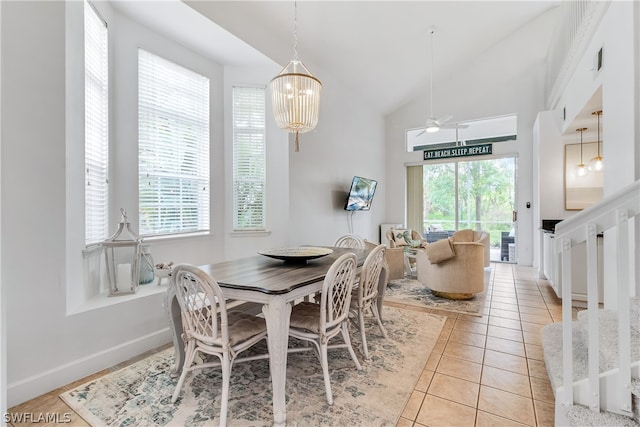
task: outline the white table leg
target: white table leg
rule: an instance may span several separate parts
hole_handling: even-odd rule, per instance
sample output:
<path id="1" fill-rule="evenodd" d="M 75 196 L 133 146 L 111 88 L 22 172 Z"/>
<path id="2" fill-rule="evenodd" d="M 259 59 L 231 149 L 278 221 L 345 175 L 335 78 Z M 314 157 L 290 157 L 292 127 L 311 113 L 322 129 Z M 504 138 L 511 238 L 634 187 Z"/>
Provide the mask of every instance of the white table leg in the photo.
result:
<path id="1" fill-rule="evenodd" d="M 281 296 L 273 296 L 268 304 L 265 304 L 262 309 L 266 322 L 267 328 L 270 359 L 270 370 L 272 381 L 274 426 L 285 426 L 286 422 L 286 400 L 285 392 L 287 359 L 288 339 L 288 333 L 290 321 L 291 305 Z"/>

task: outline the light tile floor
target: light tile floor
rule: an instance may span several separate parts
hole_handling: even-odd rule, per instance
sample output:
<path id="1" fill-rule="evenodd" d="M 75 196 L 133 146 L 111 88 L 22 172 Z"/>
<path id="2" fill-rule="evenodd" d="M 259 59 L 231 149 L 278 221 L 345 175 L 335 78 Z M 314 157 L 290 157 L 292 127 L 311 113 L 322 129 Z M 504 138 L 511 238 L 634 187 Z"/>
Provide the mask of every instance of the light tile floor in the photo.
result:
<path id="1" fill-rule="evenodd" d="M 546 281 L 537 278 L 537 269 L 509 264 L 494 263 L 488 287 L 483 317 L 473 316 L 437 310 L 419 309 L 447 317 L 447 322 L 396 427 L 483 426 L 554 426 L 554 399 L 543 360 L 540 331 L 543 325 L 561 320 L 561 302 Z M 419 308 L 397 305 L 412 309 Z"/>
<path id="2" fill-rule="evenodd" d="M 540 330 L 546 324 L 561 320 L 561 302 L 546 281 L 537 278 L 536 269 L 508 264 L 494 263 L 488 288 L 484 313 L 481 317 L 393 304 L 386 304 L 447 316 L 447 322 L 396 427 L 481 426 L 554 426 L 554 398 L 543 361 Z M 134 359 L 75 382 L 10 409 L 10 413 L 36 413 L 45 412 L 61 414 L 70 413 L 72 426 L 84 426 L 88 425 L 57 396 L 62 392 L 118 369 L 152 353 L 148 352 Z M 8 423 L 9 426 L 43 425 L 28 423 Z"/>

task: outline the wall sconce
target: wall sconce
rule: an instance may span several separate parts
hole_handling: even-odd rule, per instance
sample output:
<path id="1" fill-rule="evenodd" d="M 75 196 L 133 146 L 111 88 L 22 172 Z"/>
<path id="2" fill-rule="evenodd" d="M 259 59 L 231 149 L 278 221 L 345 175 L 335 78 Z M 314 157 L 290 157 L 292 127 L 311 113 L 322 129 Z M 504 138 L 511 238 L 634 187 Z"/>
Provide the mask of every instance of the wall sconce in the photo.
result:
<path id="1" fill-rule="evenodd" d="M 579 128 L 575 130 L 579 132 L 580 132 L 580 162 L 576 167 L 576 172 L 577 176 L 581 177 L 586 176 L 589 172 L 589 170 L 586 164 L 584 164 L 583 159 L 583 132 L 588 129 L 586 128 Z"/>
<path id="2" fill-rule="evenodd" d="M 592 113 L 592 114 L 597 116 L 598 127 L 597 130 L 597 156 L 593 157 L 589 162 L 588 167 L 590 171 L 598 172 L 602 171 L 604 166 L 603 162 L 603 158 L 600 152 L 600 117 L 602 114 L 602 110 L 600 110 Z"/>
<path id="3" fill-rule="evenodd" d="M 109 284 L 109 296 L 136 293 L 139 283 L 139 279 L 140 267 L 139 263 L 141 256 L 141 242 L 136 233 L 132 230 L 131 225 L 127 219 L 126 211 L 121 209 L 122 217 L 117 230 L 113 235 L 104 241 L 102 245 L 104 249 L 106 260 L 107 275 Z M 122 234 L 126 231 L 128 236 Z"/>

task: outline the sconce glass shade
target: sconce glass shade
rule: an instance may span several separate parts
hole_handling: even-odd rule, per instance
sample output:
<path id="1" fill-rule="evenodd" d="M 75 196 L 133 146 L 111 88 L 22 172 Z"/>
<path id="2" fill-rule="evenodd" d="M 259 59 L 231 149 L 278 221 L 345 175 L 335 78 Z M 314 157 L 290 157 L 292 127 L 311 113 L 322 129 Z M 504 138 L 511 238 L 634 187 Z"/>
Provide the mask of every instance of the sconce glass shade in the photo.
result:
<path id="1" fill-rule="evenodd" d="M 589 172 L 588 166 L 583 163 L 581 163 L 576 166 L 576 175 L 580 177 L 582 177 L 586 176 Z"/>
<path id="2" fill-rule="evenodd" d="M 322 85 L 320 81 L 309 72 L 302 62 L 294 59 L 275 77 L 271 81 L 270 86 L 272 94 L 272 103 L 274 116 L 278 127 L 296 135 L 296 147 L 295 151 L 299 151 L 298 135 L 313 130 L 318 124 L 320 96 Z"/>
<path id="3" fill-rule="evenodd" d="M 586 176 L 589 172 L 587 165 L 583 163 L 583 132 L 588 129 L 586 128 L 580 128 L 575 130 L 580 133 L 580 162 L 576 167 L 576 174 L 578 177 L 582 177 Z"/>
<path id="4" fill-rule="evenodd" d="M 590 171 L 599 172 L 603 170 L 604 166 L 603 160 L 602 156 L 598 155 L 590 160 L 588 166 L 588 167 Z"/>

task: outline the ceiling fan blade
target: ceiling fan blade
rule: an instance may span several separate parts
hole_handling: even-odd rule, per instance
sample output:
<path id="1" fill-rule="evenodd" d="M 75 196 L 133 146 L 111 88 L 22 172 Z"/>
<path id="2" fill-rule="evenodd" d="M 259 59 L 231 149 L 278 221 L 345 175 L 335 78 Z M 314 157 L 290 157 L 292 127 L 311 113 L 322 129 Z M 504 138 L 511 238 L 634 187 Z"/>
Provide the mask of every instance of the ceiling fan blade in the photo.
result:
<path id="1" fill-rule="evenodd" d="M 453 116 L 451 115 L 444 115 L 446 116 L 439 117 L 437 120 L 438 122 L 441 126 L 453 119 Z"/>
<path id="2" fill-rule="evenodd" d="M 441 126 L 441 128 L 452 129 L 465 129 L 469 127 L 469 125 L 459 124 L 453 123 L 449 123 L 451 124 L 446 124 Z"/>

